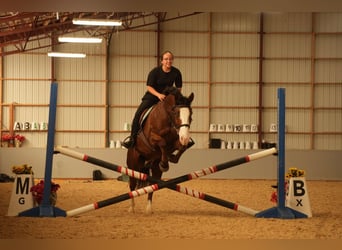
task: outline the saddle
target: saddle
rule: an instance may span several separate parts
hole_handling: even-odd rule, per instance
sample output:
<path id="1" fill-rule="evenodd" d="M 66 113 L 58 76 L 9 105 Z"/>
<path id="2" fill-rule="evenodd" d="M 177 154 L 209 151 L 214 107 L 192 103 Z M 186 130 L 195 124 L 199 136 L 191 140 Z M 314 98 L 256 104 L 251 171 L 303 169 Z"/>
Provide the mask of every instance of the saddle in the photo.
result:
<path id="1" fill-rule="evenodd" d="M 140 115 L 139 126 L 139 131 L 138 129 L 137 137 L 141 138 L 145 145 L 149 147 L 151 151 L 155 151 L 155 149 L 151 146 L 142 130 L 144 124 L 148 116 L 151 112 L 155 106 L 156 105 L 154 105 L 149 108 L 144 110 L 141 116 Z"/>

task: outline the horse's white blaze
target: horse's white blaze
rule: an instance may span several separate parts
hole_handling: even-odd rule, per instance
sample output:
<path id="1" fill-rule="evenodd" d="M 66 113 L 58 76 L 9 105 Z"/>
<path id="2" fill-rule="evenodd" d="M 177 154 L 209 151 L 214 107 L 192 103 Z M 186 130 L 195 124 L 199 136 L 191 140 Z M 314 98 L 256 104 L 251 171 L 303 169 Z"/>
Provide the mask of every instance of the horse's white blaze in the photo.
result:
<path id="1" fill-rule="evenodd" d="M 183 145 L 187 145 L 189 141 L 190 138 L 189 127 L 187 126 L 181 126 L 179 132 L 179 139 L 181 144 Z M 190 125 L 190 112 L 189 108 L 185 107 L 181 108 L 180 109 L 180 115 L 181 123 L 182 125 L 185 124 Z"/>

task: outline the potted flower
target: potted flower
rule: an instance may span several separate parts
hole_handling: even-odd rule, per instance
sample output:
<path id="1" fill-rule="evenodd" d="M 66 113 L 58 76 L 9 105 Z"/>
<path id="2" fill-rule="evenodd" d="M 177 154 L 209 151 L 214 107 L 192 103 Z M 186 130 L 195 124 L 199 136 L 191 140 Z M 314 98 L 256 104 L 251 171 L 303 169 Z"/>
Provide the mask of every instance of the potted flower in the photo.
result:
<path id="1" fill-rule="evenodd" d="M 4 133 L 1 137 L 2 147 L 8 147 L 10 143 L 12 146 L 13 144 L 14 136 L 7 133 L 5 135 Z"/>
<path id="2" fill-rule="evenodd" d="M 43 199 L 44 185 L 44 180 L 40 180 L 38 183 L 30 188 L 30 192 L 32 193 L 34 200 L 38 205 L 40 205 Z M 50 204 L 54 206 L 56 204 L 57 198 L 57 191 L 60 187 L 60 185 L 53 182 L 51 182 L 51 186 L 50 199 Z"/>
<path id="3" fill-rule="evenodd" d="M 16 147 L 20 147 L 24 140 L 25 140 L 25 136 L 18 134 L 17 134 L 14 136 L 15 142 Z"/>

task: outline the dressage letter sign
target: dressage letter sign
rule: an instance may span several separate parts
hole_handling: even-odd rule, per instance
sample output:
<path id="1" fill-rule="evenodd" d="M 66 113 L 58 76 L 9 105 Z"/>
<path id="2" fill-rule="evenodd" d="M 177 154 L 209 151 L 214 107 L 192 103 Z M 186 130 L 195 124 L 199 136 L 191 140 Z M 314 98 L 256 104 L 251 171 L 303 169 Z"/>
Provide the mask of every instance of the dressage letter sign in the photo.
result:
<path id="1" fill-rule="evenodd" d="M 21 212 L 31 208 L 34 206 L 33 198 L 30 189 L 33 185 L 34 180 L 33 175 L 29 174 L 22 174 L 16 176 L 12 192 L 9 206 L 8 211 L 8 216 L 16 216 Z"/>
<path id="2" fill-rule="evenodd" d="M 308 193 L 306 189 L 306 184 L 305 177 L 291 177 L 288 181 L 288 188 L 286 196 L 286 206 L 307 215 L 308 217 L 312 217 L 312 214 L 309 200 Z"/>

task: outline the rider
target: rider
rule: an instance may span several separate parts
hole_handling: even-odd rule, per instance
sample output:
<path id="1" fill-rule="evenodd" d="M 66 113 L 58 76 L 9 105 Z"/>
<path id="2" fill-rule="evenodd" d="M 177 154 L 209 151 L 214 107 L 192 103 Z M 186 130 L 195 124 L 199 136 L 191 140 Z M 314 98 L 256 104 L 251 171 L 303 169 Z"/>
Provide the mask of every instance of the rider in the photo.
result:
<path id="1" fill-rule="evenodd" d="M 150 71 L 147 80 L 147 90 L 143 97 L 142 96 L 142 101 L 136 112 L 132 122 L 131 135 L 124 140 L 123 145 L 124 147 L 129 148 L 134 146 L 139 129 L 139 120 L 144 110 L 149 108 L 160 101 L 162 101 L 166 98 L 163 92 L 168 86 L 173 86 L 173 83 L 181 92 L 182 84 L 182 76 L 180 70 L 173 66 L 172 65 L 174 57 L 170 51 L 165 51 L 161 56 L 161 66 L 156 67 Z M 194 144 L 193 140 L 190 140 L 187 147 L 190 148 Z"/>

